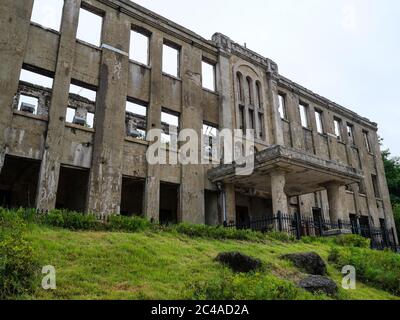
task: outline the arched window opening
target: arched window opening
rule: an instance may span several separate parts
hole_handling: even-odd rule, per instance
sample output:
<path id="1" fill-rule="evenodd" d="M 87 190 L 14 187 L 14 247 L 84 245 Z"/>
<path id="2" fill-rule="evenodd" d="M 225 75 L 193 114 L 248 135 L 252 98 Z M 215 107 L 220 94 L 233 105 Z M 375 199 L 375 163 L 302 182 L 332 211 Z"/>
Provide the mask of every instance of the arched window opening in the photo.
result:
<path id="1" fill-rule="evenodd" d="M 247 82 L 247 86 L 249 99 L 249 104 L 252 105 L 253 105 L 253 101 L 252 86 L 252 79 L 249 77 L 246 78 Z"/>
<path id="2" fill-rule="evenodd" d="M 237 81 L 238 91 L 238 95 L 239 101 L 243 101 L 244 100 L 243 93 L 242 75 L 239 71 L 237 74 Z"/>
<path id="3" fill-rule="evenodd" d="M 261 85 L 259 81 L 256 82 L 257 100 L 258 106 L 261 107 L 262 105 L 262 100 L 261 89 Z"/>

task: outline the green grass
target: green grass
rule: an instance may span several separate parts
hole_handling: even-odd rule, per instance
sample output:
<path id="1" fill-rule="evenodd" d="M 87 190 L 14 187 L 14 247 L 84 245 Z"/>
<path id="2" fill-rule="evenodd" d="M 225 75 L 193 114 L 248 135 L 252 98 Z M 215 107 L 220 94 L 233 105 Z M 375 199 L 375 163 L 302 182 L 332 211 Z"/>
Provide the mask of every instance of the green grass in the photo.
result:
<path id="1" fill-rule="evenodd" d="M 287 261 L 279 259 L 282 254 L 313 251 L 319 253 L 326 261 L 333 244 L 313 242 L 309 243 L 281 241 L 272 239 L 259 242 L 213 239 L 192 237 L 172 231 L 157 231 L 151 230 L 134 233 L 88 232 L 77 232 L 30 224 L 26 237 L 33 247 L 34 254 L 41 266 L 53 265 L 57 272 L 57 290 L 48 291 L 38 288 L 34 294 L 19 297 L 25 299 L 191 299 L 218 297 L 218 292 L 221 287 L 226 291 L 226 298 L 244 299 L 248 298 L 275 299 L 329 299 L 325 296 L 314 296 L 296 287 L 295 282 L 304 276 Z M 245 276 L 236 275 L 213 260 L 219 252 L 236 250 L 261 259 L 265 270 L 257 274 Z M 385 300 L 398 298 L 386 292 L 358 282 L 357 290 L 346 291 L 341 288 L 337 299 Z M 342 277 L 334 265 L 329 265 L 328 270 L 330 275 L 340 286 Z"/>

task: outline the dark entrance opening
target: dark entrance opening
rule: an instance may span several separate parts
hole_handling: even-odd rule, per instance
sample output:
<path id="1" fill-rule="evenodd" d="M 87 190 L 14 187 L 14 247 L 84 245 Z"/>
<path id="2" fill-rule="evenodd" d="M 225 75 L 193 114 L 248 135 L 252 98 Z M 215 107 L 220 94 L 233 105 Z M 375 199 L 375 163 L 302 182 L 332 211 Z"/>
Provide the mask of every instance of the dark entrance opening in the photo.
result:
<path id="1" fill-rule="evenodd" d="M 237 226 L 243 228 L 249 228 L 250 226 L 250 218 L 249 211 L 248 207 L 238 206 L 236 208 L 236 216 Z"/>
<path id="2" fill-rule="evenodd" d="M 205 221 L 206 225 L 208 225 L 213 226 L 222 224 L 222 219 L 220 214 L 220 210 L 218 202 L 218 192 L 213 191 L 205 190 Z"/>
<path id="3" fill-rule="evenodd" d="M 9 208 L 17 208 L 21 207 L 28 208 L 32 208 L 36 206 L 36 202 L 37 188 L 40 170 L 40 161 L 6 155 L 4 165 L 0 174 L 0 205 Z"/>
<path id="4" fill-rule="evenodd" d="M 362 236 L 367 238 L 371 238 L 370 227 L 369 217 L 367 216 L 361 216 L 359 220 L 361 230 L 361 234 Z"/>
<path id="5" fill-rule="evenodd" d="M 143 204 L 145 185 L 145 180 L 128 177 L 123 177 L 122 181 L 121 202 L 121 209 L 120 213 L 124 216 L 143 216 Z"/>
<path id="6" fill-rule="evenodd" d="M 322 236 L 323 234 L 322 226 L 323 221 L 322 212 L 321 208 L 313 208 L 313 216 L 315 235 L 318 236 Z"/>
<path id="7" fill-rule="evenodd" d="M 160 223 L 165 225 L 174 224 L 178 224 L 178 213 L 179 185 L 172 184 L 166 183 L 160 183 Z"/>
<path id="8" fill-rule="evenodd" d="M 85 169 L 76 168 L 61 166 L 60 171 L 57 195 L 56 202 L 56 208 L 79 212 L 86 212 L 86 205 L 88 185 L 89 177 L 89 170 Z"/>

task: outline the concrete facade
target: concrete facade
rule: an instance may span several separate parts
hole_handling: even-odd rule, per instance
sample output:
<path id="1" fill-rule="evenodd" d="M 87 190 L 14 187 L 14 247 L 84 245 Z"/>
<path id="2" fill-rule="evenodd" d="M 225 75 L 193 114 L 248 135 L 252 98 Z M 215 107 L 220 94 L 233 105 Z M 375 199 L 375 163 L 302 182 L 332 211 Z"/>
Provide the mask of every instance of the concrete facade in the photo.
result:
<path id="1" fill-rule="evenodd" d="M 65 0 L 60 31 L 50 30 L 30 21 L 33 0 L 3 0 L 1 4 L 0 27 L 0 144 L 0 199 L 3 205 L 16 206 L 30 204 L 44 211 L 63 207 L 101 214 L 140 214 L 156 221 L 220 224 L 238 220 L 238 209 L 243 213 L 247 207 L 249 217 L 275 214 L 279 211 L 309 215 L 318 207 L 327 219 L 365 218 L 376 225 L 385 225 L 388 229 L 395 228 L 387 184 L 380 152 L 376 124 L 280 75 L 277 64 L 218 33 L 208 40 L 130 1 L 124 0 Z M 260 169 L 245 181 L 238 181 L 216 165 L 150 165 L 146 160 L 146 153 L 152 142 L 127 135 L 127 123 L 133 127 L 139 122 L 149 130 L 163 127 L 161 113 L 166 109 L 179 117 L 179 130 L 192 128 L 201 136 L 204 123 L 220 129 L 254 129 Z M 79 15 L 82 7 L 103 17 L 101 43 L 98 47 L 76 39 Z M 149 37 L 149 64 L 145 65 L 129 59 L 130 30 L 138 30 Z M 176 77 L 162 72 L 163 43 L 179 50 L 179 71 Z M 18 80 L 22 68 L 54 78 L 52 89 L 46 89 Z M 94 128 L 66 122 L 66 108 L 73 106 L 84 118 L 89 111 L 95 114 Z M 212 91 L 202 88 L 202 60 L 214 65 L 216 89 Z M 126 101 L 134 99 L 147 107 L 147 117 L 133 119 L 125 110 Z M 95 103 L 69 93 L 70 82 L 97 91 Z M 38 111 L 34 114 L 18 110 L 18 101 L 21 94 L 38 98 Z M 25 179 L 29 171 L 30 189 L 29 202 L 24 190 L 15 187 Z M 66 188 L 69 176 L 79 180 L 80 188 Z M 306 127 L 301 124 L 300 103 L 306 107 Z M 129 206 L 129 197 L 137 198 L 137 204 Z M 23 177 L 10 174 L 16 168 Z M 74 200 L 74 189 L 79 191 L 79 199 Z M 278 111 L 283 100 L 284 114 Z"/>

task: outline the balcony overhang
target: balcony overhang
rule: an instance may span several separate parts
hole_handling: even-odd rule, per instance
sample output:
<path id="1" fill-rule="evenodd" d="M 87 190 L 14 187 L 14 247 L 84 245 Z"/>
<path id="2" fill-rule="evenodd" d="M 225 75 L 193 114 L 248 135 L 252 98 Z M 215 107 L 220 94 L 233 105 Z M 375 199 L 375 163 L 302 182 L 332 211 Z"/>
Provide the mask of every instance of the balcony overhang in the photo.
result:
<path id="1" fill-rule="evenodd" d="M 216 183 L 234 184 L 238 189 L 256 190 L 267 195 L 271 193 L 271 187 L 270 174 L 274 172 L 280 171 L 284 173 L 286 177 L 286 184 L 285 191 L 288 196 L 297 196 L 311 193 L 323 190 L 331 184 L 346 185 L 360 182 L 363 176 L 361 171 L 338 162 L 324 159 L 320 157 L 298 150 L 280 145 L 271 147 L 254 155 L 254 169 L 244 171 L 244 166 L 240 166 L 236 164 L 222 165 L 208 171 L 208 176 L 211 182 Z M 253 158 L 248 157 L 248 161 Z"/>

